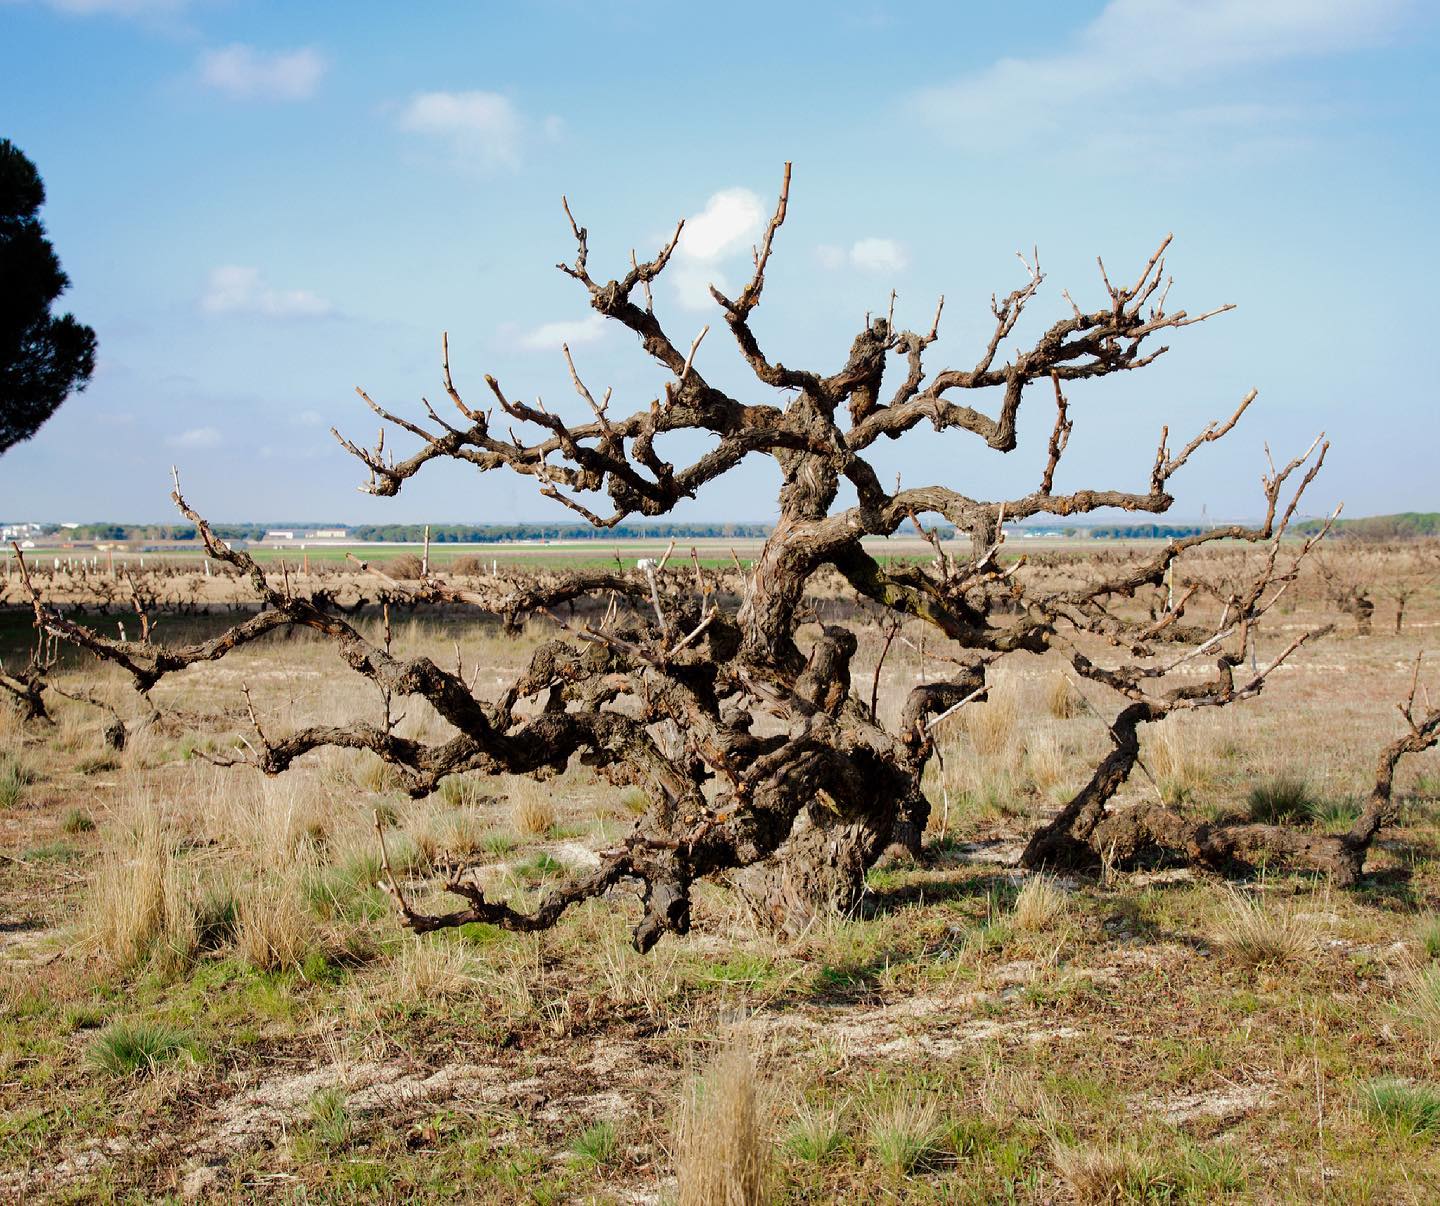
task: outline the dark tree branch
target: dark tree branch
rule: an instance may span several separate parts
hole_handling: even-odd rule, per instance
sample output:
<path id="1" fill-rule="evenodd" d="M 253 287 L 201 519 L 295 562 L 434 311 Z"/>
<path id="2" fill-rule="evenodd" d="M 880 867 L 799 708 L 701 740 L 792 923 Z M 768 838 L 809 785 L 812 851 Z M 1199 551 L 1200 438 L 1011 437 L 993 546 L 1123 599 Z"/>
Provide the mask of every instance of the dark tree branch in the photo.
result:
<path id="1" fill-rule="evenodd" d="M 1094 861 L 1103 841 L 1128 852 L 1174 843 L 1206 866 L 1267 843 L 1299 859 L 1321 859 L 1317 844 L 1193 826 L 1164 807 L 1121 814 L 1109 806 L 1138 760 L 1138 727 L 1176 713 L 1255 697 L 1273 672 L 1319 632 L 1304 633 L 1245 675 L 1259 627 L 1326 530 L 1281 547 L 1301 498 L 1326 457 L 1322 441 L 1262 479 L 1265 519 L 1170 541 L 1140 563 L 1061 585 L 1004 552 L 1005 521 L 1113 509 L 1159 515 L 1171 507 L 1170 480 L 1200 448 L 1232 432 L 1256 394 L 1172 453 L 1165 428 L 1143 489 L 1053 488 L 1073 426 L 1063 385 L 1142 368 L 1167 350 L 1152 339 L 1227 310 L 1167 312 L 1166 237 L 1130 286 L 1114 284 L 1101 264 L 1104 302 L 1053 321 L 1029 347 L 1013 347 L 1021 319 L 1045 282 L 1037 253 L 1023 258 L 1025 281 L 990 306 L 994 323 L 972 368 L 927 370 L 945 299 L 926 333 L 895 330 L 893 292 L 884 318 L 867 319 L 837 370 L 791 368 L 766 355 L 752 326 L 789 206 L 789 164 L 747 282 L 733 299 L 711 290 L 743 360 L 760 385 L 786 397 L 749 404 L 710 384 L 697 361 L 706 326 L 685 350 L 656 316 L 652 286 L 676 253 L 684 222 L 654 256 L 606 282 L 590 265 L 589 233 L 563 201 L 576 255 L 560 269 L 584 288 L 592 310 L 632 332 L 666 376 L 658 396 L 630 411 L 607 390 L 597 396 L 564 346 L 565 377 L 589 416 L 572 423 L 539 400 L 523 401 L 487 375 L 488 405 L 472 406 L 456 386 L 443 336 L 440 379 L 456 415 L 403 418 L 359 391 L 383 426 L 371 448 L 335 436 L 366 469 L 365 491 L 392 496 L 435 459 L 532 478 L 540 492 L 601 528 L 633 515 L 664 516 L 754 454 L 771 458 L 781 474 L 777 522 L 754 563 L 712 583 L 698 564 L 642 563 L 632 570 L 493 577 L 471 586 L 432 572 L 402 583 L 371 567 L 391 604 L 460 606 L 499 617 L 511 631 L 537 612 L 558 626 L 493 702 L 476 698 L 462 674 L 370 641 L 326 597 L 299 598 L 284 570 L 275 582 L 249 554 L 220 540 L 175 488 L 174 503 L 196 527 L 208 555 L 250 583 L 260 612 L 205 642 L 168 646 L 143 624 L 139 641 L 113 640 L 62 615 L 25 579 L 39 627 L 124 669 L 140 689 L 289 627 L 313 632 L 388 700 L 424 699 L 455 732 L 434 743 L 404 736 L 388 709 L 384 724 L 317 724 L 284 734 L 252 712 L 254 738 L 243 760 L 275 775 L 321 747 L 369 750 L 396 768 L 406 792 L 419 797 L 456 772 L 553 776 L 577 758 L 644 790 L 650 806 L 593 872 L 559 883 L 529 913 L 492 899 L 462 872 L 446 885 L 464 906 L 438 916 L 418 912 L 385 866 L 401 919 L 418 932 L 480 920 L 518 931 L 551 927 L 572 904 L 634 885 L 643 906 L 633 939 L 640 949 L 689 926 L 691 885 L 724 874 L 780 928 L 801 929 L 819 906 L 854 903 L 866 869 L 894 842 L 918 851 L 929 807 L 919 787 L 942 720 L 984 695 L 989 667 L 1013 653 L 1056 651 L 1078 676 L 1116 691 L 1124 704 L 1109 727 L 1114 743 L 1085 787 L 1029 844 L 1031 864 Z M 886 489 L 867 454 L 879 437 L 898 438 L 927 420 L 936 432 L 970 431 L 1000 453 L 1013 450 L 1026 387 L 1048 379 L 1058 409 L 1038 490 L 1012 498 L 975 499 L 956 481 Z M 1174 575 L 1191 552 L 1223 540 L 1257 547 L 1249 575 L 1226 586 L 1218 621 L 1200 605 L 1195 583 L 1140 619 L 1123 603 Z M 910 619 L 938 630 L 947 677 L 911 689 L 894 732 L 877 715 L 884 657 Z M 818 575 L 835 574 L 888 618 L 866 701 L 850 673 L 859 640 L 846 624 L 820 624 L 806 600 Z M 1412 714 L 1409 734 L 1384 757 L 1370 831 L 1351 835 L 1359 851 L 1380 824 L 1395 760 L 1433 738 L 1438 721 Z M 910 523 L 935 553 L 927 564 L 880 563 L 862 541 L 893 534 Z M 681 467 L 663 460 L 656 444 L 681 431 L 704 436 L 706 449 Z M 970 539 L 963 556 L 925 524 L 926 515 L 942 516 Z M 1174 687 L 1171 673 L 1203 658 L 1215 665 L 1210 678 Z M 977 389 L 999 395 L 992 414 L 958 400 Z M 845 481 L 856 489 L 856 506 L 836 508 Z M 398 459 L 386 431 L 416 446 Z M 885 382 L 892 355 L 899 381 Z M 556 607 L 583 605 L 563 620 Z"/>

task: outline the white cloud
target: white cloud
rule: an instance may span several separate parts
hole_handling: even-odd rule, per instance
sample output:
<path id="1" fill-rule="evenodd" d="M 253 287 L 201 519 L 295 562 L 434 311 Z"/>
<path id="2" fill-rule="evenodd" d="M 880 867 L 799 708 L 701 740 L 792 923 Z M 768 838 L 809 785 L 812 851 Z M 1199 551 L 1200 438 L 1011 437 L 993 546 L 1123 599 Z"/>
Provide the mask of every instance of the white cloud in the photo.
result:
<path id="1" fill-rule="evenodd" d="M 921 92 L 913 99 L 918 111 L 953 142 L 975 149 L 1004 150 L 1050 138 L 1082 150 L 1098 136 L 1112 140 L 1116 126 L 1141 137 L 1169 122 L 1179 108 L 1192 123 L 1203 116 L 1204 106 L 1185 106 L 1180 94 L 1186 87 L 1288 59 L 1343 52 L 1387 38 L 1410 5 L 1408 0 L 1139 0 L 1113 0 L 1081 31 L 1069 49 L 1051 54 L 1002 59 L 973 75 Z M 1252 107 L 1252 117 L 1283 120 L 1293 112 Z"/>
<path id="2" fill-rule="evenodd" d="M 201 300 L 202 307 L 207 313 L 252 315 L 270 318 L 317 318 L 329 315 L 333 309 L 329 302 L 308 290 L 280 290 L 272 288 L 262 279 L 258 268 L 229 265 L 217 268 L 211 272 L 207 289 Z"/>
<path id="3" fill-rule="evenodd" d="M 681 257 L 706 262 L 714 262 L 748 248 L 756 239 L 766 220 L 766 212 L 758 196 L 749 189 L 731 188 L 714 193 L 699 214 L 687 219 L 677 250 Z"/>
<path id="4" fill-rule="evenodd" d="M 597 313 L 579 321 L 559 321 L 544 323 L 521 336 L 518 342 L 521 347 L 530 350 L 558 350 L 563 344 L 578 345 L 593 342 L 601 338 L 605 330 L 605 320 Z"/>
<path id="5" fill-rule="evenodd" d="M 295 51 L 266 53 L 244 44 L 233 44 L 222 49 L 205 52 L 200 59 L 200 79 L 206 85 L 235 99 L 253 99 L 287 101 L 302 100 L 313 96 L 327 68 L 325 59 L 313 49 L 303 48 Z"/>
<path id="6" fill-rule="evenodd" d="M 685 309 L 701 311 L 713 308 L 714 302 L 709 291 L 711 284 L 726 294 L 730 289 L 720 267 L 722 262 L 748 252 L 758 239 L 767 219 L 766 210 L 758 195 L 748 189 L 736 187 L 718 191 L 711 195 L 700 213 L 687 219 L 674 257 L 665 273 L 665 278 L 679 304 Z"/>
<path id="7" fill-rule="evenodd" d="M 848 248 L 827 244 L 816 247 L 816 259 L 825 269 L 836 270 L 849 265 L 864 271 L 879 272 L 898 272 L 908 266 L 909 260 L 905 249 L 897 241 L 887 238 L 869 237 L 858 240 Z"/>
<path id="8" fill-rule="evenodd" d="M 525 123 L 512 102 L 501 94 L 482 91 L 420 93 L 412 97 L 401 112 L 398 124 L 402 130 L 439 141 L 462 160 L 488 168 L 517 168 Z M 547 119 L 547 124 L 559 119 Z"/>
<path id="9" fill-rule="evenodd" d="M 219 429 L 209 426 L 187 430 L 165 440 L 167 445 L 174 448 L 195 450 L 215 448 L 223 441 Z"/>

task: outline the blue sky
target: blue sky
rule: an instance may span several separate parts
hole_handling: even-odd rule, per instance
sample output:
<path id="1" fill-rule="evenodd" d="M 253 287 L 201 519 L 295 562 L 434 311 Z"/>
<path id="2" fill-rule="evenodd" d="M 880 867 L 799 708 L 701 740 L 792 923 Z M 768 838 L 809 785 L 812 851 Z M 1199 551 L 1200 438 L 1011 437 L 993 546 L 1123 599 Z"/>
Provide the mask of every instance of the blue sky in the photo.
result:
<path id="1" fill-rule="evenodd" d="M 1143 488 L 1161 423 L 1184 437 L 1258 387 L 1259 401 L 1226 441 L 1202 451 L 1174 482 L 1177 517 L 1254 515 L 1267 442 L 1279 460 L 1326 430 L 1335 447 L 1307 511 L 1344 501 L 1350 515 L 1440 507 L 1430 294 L 1437 272 L 1437 11 L 1415 0 L 1146 0 L 1028 5 L 561 2 L 302 5 L 241 0 L 0 0 L 0 129 L 37 162 L 50 194 L 43 217 L 74 285 L 64 303 L 99 333 L 97 378 L 34 438 L 0 458 L 0 519 L 169 519 L 169 465 L 178 464 L 192 502 L 215 519 L 498 522 L 570 516 L 523 479 L 436 464 L 388 501 L 356 492 L 364 475 L 327 434 L 331 425 L 368 442 L 375 426 L 352 387 L 409 414 L 439 395 L 439 332 L 448 330 L 457 385 L 479 402 L 489 371 L 512 393 L 579 414 L 557 343 L 566 338 L 592 387 L 614 387 L 617 410 L 644 407 L 662 382 L 628 334 L 587 320 L 584 292 L 552 267 L 573 252 L 560 194 L 591 231 L 592 271 L 617 276 L 633 248 L 653 252 L 682 214 L 698 220 L 695 237 L 657 287 L 657 309 L 680 344 L 717 316 L 702 304 L 706 281 L 738 283 L 787 159 L 795 162 L 790 212 L 755 320 L 768 351 L 788 364 L 837 368 L 866 316 L 898 290 L 897 318 L 919 327 L 945 293 L 945 320 L 930 365 L 973 365 L 990 327 L 989 299 L 1024 279 L 1015 251 L 1038 246 L 1047 281 L 1021 335 L 1069 311 L 1060 290 L 1093 305 L 1100 287 L 1095 257 L 1129 278 L 1169 230 L 1173 302 L 1193 311 L 1235 301 L 1237 311 L 1179 333 L 1154 369 L 1072 389 L 1075 432 L 1056 487 Z M 1035 487 L 1053 410 L 1042 390 L 1022 412 L 1022 449 L 1005 457 L 965 433 L 916 435 L 883 449 L 882 480 L 946 483 L 977 497 L 1017 495 Z M 776 471 L 756 459 L 677 512 L 679 519 L 772 519 Z M 715 324 L 699 362 L 716 383 L 765 401 Z"/>

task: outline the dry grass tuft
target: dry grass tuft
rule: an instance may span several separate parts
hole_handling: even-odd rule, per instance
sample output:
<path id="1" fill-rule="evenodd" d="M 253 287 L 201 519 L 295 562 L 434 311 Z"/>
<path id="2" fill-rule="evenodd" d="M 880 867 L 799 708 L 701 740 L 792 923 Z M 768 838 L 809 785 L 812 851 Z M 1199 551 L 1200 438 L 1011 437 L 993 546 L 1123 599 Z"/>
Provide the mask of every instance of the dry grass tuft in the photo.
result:
<path id="1" fill-rule="evenodd" d="M 1432 1032 L 1440 1031 L 1440 965 L 1433 965 L 1412 969 L 1406 977 L 1398 1004 L 1402 1013 L 1425 1029 Z"/>
<path id="2" fill-rule="evenodd" d="M 528 836 L 544 836 L 556 822 L 557 816 L 555 807 L 544 785 L 528 780 L 518 779 L 511 782 L 509 795 L 511 820 L 517 833 Z"/>
<path id="3" fill-rule="evenodd" d="M 1032 876 L 1021 889 L 1015 901 L 1012 917 L 1014 926 L 1022 931 L 1039 932 L 1049 930 L 1066 915 L 1070 906 L 1069 896 L 1054 877 L 1043 873 Z"/>
<path id="4" fill-rule="evenodd" d="M 480 986 L 478 964 L 473 955 L 459 944 L 416 939 L 406 941 L 392 967 L 392 985 L 397 999 L 413 1001 L 469 995 L 477 992 Z"/>
<path id="5" fill-rule="evenodd" d="M 1045 690 L 1045 707 L 1050 716 L 1056 719 L 1072 719 L 1079 713 L 1083 705 L 1079 696 L 1072 684 L 1064 674 L 1056 673 L 1050 679 Z"/>
<path id="6" fill-rule="evenodd" d="M 1149 727 L 1145 753 L 1146 762 L 1166 803 L 1172 805 L 1185 803 L 1208 784 L 1210 777 L 1210 761 L 1199 745 L 1195 733 L 1176 727 L 1172 721 Z"/>
<path id="7" fill-rule="evenodd" d="M 1230 890 L 1214 934 L 1215 944 L 1236 962 L 1248 968 L 1300 963 L 1315 952 L 1319 942 L 1313 924 L 1299 915 L 1292 906 L 1273 906 L 1261 898 L 1251 898 L 1234 889 Z"/>
<path id="8" fill-rule="evenodd" d="M 737 1045 L 720 1053 L 702 1076 L 690 1084 L 683 1094 L 675 1134 L 675 1158 L 679 1206 L 753 1206 L 763 1201 L 769 1154 L 754 1060 L 748 1049 Z"/>
<path id="9" fill-rule="evenodd" d="M 436 793 L 441 803 L 453 809 L 473 809 L 491 800 L 493 795 L 488 789 L 488 780 L 482 776 L 467 774 L 450 775 L 442 780 Z"/>
<path id="10" fill-rule="evenodd" d="M 323 842 L 334 827 L 330 801 L 313 779 L 298 775 L 262 780 L 252 786 L 238 780 L 232 771 L 213 771 L 216 798 L 227 801 L 234 825 L 232 832 L 255 857 L 258 864 L 265 867 L 283 866 L 308 853 Z"/>
<path id="11" fill-rule="evenodd" d="M 164 880 L 163 925 L 152 951 L 151 964 L 164 975 L 178 975 L 191 965 L 202 939 L 202 921 L 196 903 L 196 886 L 179 863 L 171 857 L 168 863 Z"/>
<path id="12" fill-rule="evenodd" d="M 134 851 L 107 851 L 103 856 L 90 886 L 83 928 L 88 942 L 108 961 L 121 968 L 134 966 L 148 955 L 152 943 L 164 927 L 166 867 L 165 854 L 156 847 L 142 846 Z"/>
<path id="13" fill-rule="evenodd" d="M 69 808 L 62 821 L 61 826 L 62 831 L 69 835 L 76 835 L 81 833 L 92 832 L 96 829 L 95 821 L 89 812 L 82 808 Z"/>
<path id="14" fill-rule="evenodd" d="M 640 955 L 635 952 L 624 931 L 612 927 L 598 937 L 593 949 L 598 950 L 598 976 L 603 983 L 610 1000 L 620 1007 L 641 1006 L 651 1018 L 660 1016 L 666 1003 L 678 993 L 684 981 L 678 965 L 679 951 L 674 943 L 667 952 L 657 951 L 647 955 Z"/>
<path id="15" fill-rule="evenodd" d="M 163 970 L 172 971 L 187 962 L 199 940 L 195 911 L 187 896 L 187 885 L 176 862 L 172 842 L 154 806 L 144 805 L 121 846 L 106 851 L 92 880 L 81 925 L 88 945 L 118 969 L 134 967 L 155 953 Z"/>
<path id="16" fill-rule="evenodd" d="M 385 793 L 397 790 L 401 782 L 399 772 L 392 766 L 374 754 L 366 751 L 353 767 L 351 773 L 355 785 L 374 793 Z"/>
<path id="17" fill-rule="evenodd" d="M 450 815 L 443 824 L 442 839 L 444 851 L 467 859 L 485 850 L 490 830 L 483 815 L 475 809 L 464 808 Z"/>
<path id="18" fill-rule="evenodd" d="M 492 559 L 470 554 L 456 557 L 447 567 L 449 575 L 453 577 L 473 577 L 490 575 L 492 565 Z"/>
<path id="19" fill-rule="evenodd" d="M 976 752 L 982 757 L 993 758 L 1014 751 L 1017 739 L 1018 723 L 1018 704 L 1014 688 L 1003 682 L 990 686 L 985 703 L 973 703 L 960 712 Z"/>
<path id="20" fill-rule="evenodd" d="M 237 909 L 235 942 L 240 955 L 256 969 L 262 971 L 275 971 L 298 967 L 318 945 L 319 933 L 313 914 L 306 903 L 298 874 L 293 872 L 283 877 L 265 878 L 258 881 L 240 898 Z"/>
<path id="21" fill-rule="evenodd" d="M 408 869 L 429 869 L 434 867 L 448 848 L 448 839 L 453 831 L 452 819 L 432 805 L 416 805 L 406 811 L 403 838 L 407 845 Z M 471 835 L 478 841 L 478 835 Z"/>
<path id="22" fill-rule="evenodd" d="M 1052 1147 L 1052 1158 L 1057 1173 L 1080 1204 L 1090 1206 L 1161 1200 L 1157 1192 L 1168 1188 L 1153 1162 L 1139 1152 L 1135 1145 L 1105 1144 L 1068 1145 L 1057 1144 Z"/>
<path id="23" fill-rule="evenodd" d="M 871 1155 L 893 1175 L 905 1176 L 934 1162 L 938 1156 L 942 1131 L 940 1110 L 937 1101 L 931 1097 L 921 1097 L 910 1094 L 898 1094 L 868 1110 L 866 1121 L 866 1142 Z"/>
<path id="24" fill-rule="evenodd" d="M 1065 770 L 1065 757 L 1059 741 L 1054 733 L 1044 730 L 1031 735 L 1026 743 L 1025 762 L 1026 774 L 1034 788 L 1043 795 L 1054 795 L 1060 787 Z"/>
<path id="25" fill-rule="evenodd" d="M 976 758 L 963 745 L 947 747 L 943 765 L 934 758 L 926 769 L 924 788 L 933 806 L 926 830 L 939 838 L 947 836 L 954 830 L 978 823 L 993 823 L 1024 814 L 1027 807 L 1026 787 L 1019 777 L 1018 757 L 1021 745 L 1017 738 L 1002 758 Z"/>
<path id="26" fill-rule="evenodd" d="M 0 738 L 5 739 L 6 743 L 18 746 L 23 735 L 24 722 L 20 712 L 4 701 L 0 701 Z"/>

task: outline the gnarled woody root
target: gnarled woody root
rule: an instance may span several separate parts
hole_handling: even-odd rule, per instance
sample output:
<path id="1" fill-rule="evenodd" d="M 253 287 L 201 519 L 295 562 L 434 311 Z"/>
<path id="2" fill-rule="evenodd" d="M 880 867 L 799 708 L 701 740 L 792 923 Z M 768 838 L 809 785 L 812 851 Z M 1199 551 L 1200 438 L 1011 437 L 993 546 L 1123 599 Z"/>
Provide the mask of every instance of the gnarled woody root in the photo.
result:
<path id="1" fill-rule="evenodd" d="M 1172 709 L 1141 704 L 1127 706 L 1110 726 L 1115 745 L 1090 780 L 1050 823 L 1030 836 L 1021 863 L 1030 868 L 1093 868 L 1105 862 L 1124 867 L 1146 858 L 1170 856 L 1219 872 L 1275 865 L 1327 874 L 1337 886 L 1352 887 L 1360 881 L 1371 845 L 1382 827 L 1392 820 L 1393 773 L 1402 757 L 1440 744 L 1440 708 L 1416 716 L 1415 698 L 1420 658 L 1406 703 L 1397 706 L 1410 731 L 1386 745 L 1379 754 L 1374 785 L 1361 813 L 1348 832 L 1340 835 L 1316 835 L 1281 825 L 1239 822 L 1195 822 L 1160 803 L 1144 802 L 1113 812 L 1106 806 L 1139 760 L 1138 725 L 1163 718 Z"/>
<path id="2" fill-rule="evenodd" d="M 916 849 L 930 809 L 920 787 L 939 718 L 980 697 L 996 663 L 1019 652 L 1053 652 L 1124 699 L 1114 750 L 1035 850 L 1075 849 L 1114 821 L 1105 806 L 1134 764 L 1135 726 L 1178 709 L 1221 706 L 1259 694 L 1269 674 L 1314 634 L 1304 634 L 1247 677 L 1235 677 L 1255 647 L 1257 630 L 1328 526 L 1304 541 L 1283 542 L 1300 500 L 1325 460 L 1324 441 L 1262 478 L 1264 519 L 1171 541 L 1133 566 L 1094 568 L 1090 582 L 1063 585 L 1002 554 L 1004 522 L 1040 515 L 1075 516 L 1106 507 L 1157 515 L 1172 506 L 1169 482 L 1195 452 L 1234 429 L 1256 394 L 1175 450 L 1164 427 L 1143 488 L 1056 489 L 1073 424 L 1064 384 L 1142 368 L 1167 350 L 1152 339 L 1215 315 L 1167 309 L 1166 238 L 1128 286 L 1102 271 L 1100 304 L 1059 317 L 1029 347 L 1014 346 L 1017 323 L 1045 280 L 1037 256 L 1025 261 L 1023 284 L 991 305 L 994 328 L 972 367 L 929 369 L 944 301 L 920 332 L 899 327 L 893 309 L 867 323 L 832 370 L 792 368 L 767 354 L 752 323 L 790 198 L 788 164 L 776 209 L 755 251 L 753 276 L 734 297 L 711 293 L 760 394 L 742 401 L 707 379 L 697 354 L 708 327 L 686 347 L 662 323 L 650 289 L 676 249 L 683 222 L 659 253 L 607 282 L 591 275 L 587 231 L 570 217 L 577 254 L 561 270 L 580 285 L 597 314 L 628 329 L 667 376 L 660 395 L 621 416 L 608 389 L 596 398 L 566 348 L 564 365 L 582 416 L 520 400 L 488 376 L 489 407 L 473 406 L 456 387 L 442 339 L 442 384 L 455 412 L 446 418 L 426 402 L 424 423 L 401 417 L 360 393 L 386 426 L 371 449 L 335 435 L 369 472 L 368 491 L 391 496 L 436 458 L 532 477 L 543 494 L 603 528 L 635 515 L 661 516 L 752 456 L 772 458 L 782 474 L 775 527 L 753 564 L 723 577 L 673 556 L 602 574 L 562 574 L 462 589 L 433 574 L 415 585 L 389 584 L 395 597 L 498 614 L 513 628 L 525 614 L 550 614 L 558 633 L 495 700 L 477 699 L 463 675 L 368 639 L 324 598 L 300 598 L 243 552 L 221 542 L 175 489 L 174 503 L 197 527 L 208 554 L 250 580 L 261 610 L 211 640 L 183 646 L 105 638 L 48 608 L 32 589 L 39 626 L 128 671 L 139 689 L 290 627 L 316 633 L 381 696 L 376 721 L 271 734 L 253 711 L 250 762 L 275 775 L 322 746 L 370 750 L 396 768 L 407 791 L 423 796 L 451 773 L 553 775 L 575 757 L 645 790 L 650 807 L 593 872 L 557 886 L 528 914 L 489 898 L 462 874 L 448 886 L 464 907 L 439 917 L 418 914 L 395 887 L 403 918 L 418 931 L 482 920 L 520 931 L 552 926 L 571 904 L 632 885 L 643 903 L 634 939 L 640 949 L 689 926 L 692 884 L 723 873 L 780 929 L 803 927 L 817 909 L 854 903 L 866 870 L 894 841 Z M 1036 384 L 1057 409 L 1045 467 L 1036 488 L 983 502 L 946 483 L 887 489 L 867 456 L 878 439 L 901 439 L 924 423 L 941 439 L 969 434 L 1000 455 L 1017 447 L 1017 414 Z M 950 672 L 911 691 L 896 719 L 879 715 L 877 683 L 852 684 L 855 624 L 815 624 L 806 593 L 820 574 L 838 574 L 861 603 L 938 634 Z M 1142 603 L 1201 547 L 1225 539 L 1256 549 L 1251 577 L 1208 613 L 1190 590 L 1148 609 Z M 391 703 L 409 696 L 427 700 L 455 733 L 433 744 L 399 735 Z M 863 541 L 914 529 L 935 551 L 930 565 L 880 564 Z M 664 459 L 670 435 L 688 431 L 704 435 L 704 451 L 684 466 Z M 1201 658 L 1217 665 L 1208 681 L 1174 688 L 1169 673 Z M 405 432 L 415 447 L 397 460 L 385 430 Z M 954 543 L 928 516 L 947 522 L 966 543 Z M 565 621 L 552 608 L 589 601 Z M 843 485 L 854 491 L 855 506 L 837 507 Z"/>

